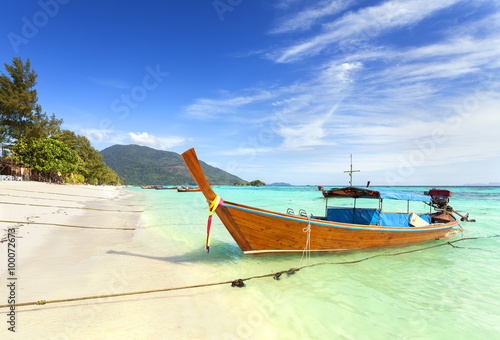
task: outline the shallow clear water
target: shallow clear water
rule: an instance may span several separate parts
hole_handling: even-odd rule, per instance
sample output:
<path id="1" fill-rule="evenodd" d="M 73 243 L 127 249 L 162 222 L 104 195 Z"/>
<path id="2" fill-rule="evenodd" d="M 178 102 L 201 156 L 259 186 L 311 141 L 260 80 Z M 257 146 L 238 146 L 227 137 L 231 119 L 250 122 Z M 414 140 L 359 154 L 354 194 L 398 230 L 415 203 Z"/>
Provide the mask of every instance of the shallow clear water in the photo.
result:
<path id="1" fill-rule="evenodd" d="M 336 262 L 351 261 L 379 254 L 389 254 L 444 243 L 437 241 L 422 245 L 336 255 L 312 255 L 311 264 L 328 263 L 303 269 L 291 276 L 283 275 L 279 281 L 269 278 L 248 280 L 244 289 L 227 287 L 203 290 L 203 294 L 214 294 L 214 310 L 223 311 L 233 321 L 219 334 L 222 339 L 251 339 L 286 338 L 290 339 L 321 338 L 374 339 L 400 338 L 443 339 L 500 338 L 500 236 L 454 243 L 459 249 L 449 245 L 397 256 L 379 257 L 355 264 L 331 264 Z M 277 272 L 299 266 L 301 254 L 258 257 L 250 257 L 243 254 L 216 216 L 214 220 L 210 255 L 204 252 L 208 207 L 202 193 L 178 193 L 174 190 L 144 190 L 134 189 L 147 207 L 142 221 L 141 240 L 157 254 L 162 253 L 161 260 L 174 265 L 189 284 L 224 281 Z M 281 212 L 291 208 L 297 213 L 302 208 L 309 214 L 324 215 L 324 200 L 316 187 L 217 187 L 213 189 L 224 200 Z M 486 187 L 458 187 L 449 189 L 453 192 L 451 205 L 460 213 L 468 212 L 477 223 L 462 223 L 465 237 L 485 237 L 500 235 L 500 188 Z M 430 188 L 400 187 L 395 189 L 422 193 Z M 414 203 L 418 209 L 422 203 Z M 219 323 L 225 320 L 213 320 Z"/>

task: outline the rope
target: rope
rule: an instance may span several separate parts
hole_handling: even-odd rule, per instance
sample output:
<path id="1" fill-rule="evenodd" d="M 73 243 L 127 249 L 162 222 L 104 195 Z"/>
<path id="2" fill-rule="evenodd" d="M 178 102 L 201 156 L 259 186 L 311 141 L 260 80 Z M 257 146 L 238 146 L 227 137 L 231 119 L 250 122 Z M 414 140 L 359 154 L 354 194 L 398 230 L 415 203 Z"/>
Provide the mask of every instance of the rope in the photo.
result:
<path id="1" fill-rule="evenodd" d="M 71 200 L 59 198 L 55 198 L 39 197 L 22 196 L 18 195 L 6 194 L 1 194 L 4 196 L 14 197 L 31 199 L 44 200 L 44 201 L 51 200 L 60 201 L 69 202 L 86 203 L 79 200 Z M 136 205 L 126 205 L 120 204 L 120 206 L 138 206 Z"/>
<path id="2" fill-rule="evenodd" d="M 77 228 L 92 229 L 113 230 L 135 230 L 135 228 L 123 228 L 125 227 L 119 228 L 95 227 L 89 226 L 85 226 L 67 225 L 63 224 L 47 223 L 41 222 L 21 221 L 14 221 L 0 220 L 0 223 L 22 224 L 34 224 L 41 225 L 56 226 L 60 227 Z"/>
<path id="3" fill-rule="evenodd" d="M 301 259 L 299 263 L 299 267 L 300 266 L 305 254 L 307 265 L 310 265 L 310 261 L 311 251 L 310 247 L 311 247 L 310 241 L 311 227 L 310 222 L 310 218 L 308 215 L 308 226 L 305 228 L 303 228 L 303 232 L 307 233 L 306 240 L 306 245 L 303 251 Z"/>
<path id="4" fill-rule="evenodd" d="M 0 309 L 10 307 L 18 307 L 36 305 L 42 305 L 55 303 L 59 303 L 79 301 L 108 298 L 126 296 L 146 294 L 179 290 L 185 289 L 198 288 L 219 285 L 232 283 L 234 281 L 226 281 L 224 282 L 212 283 L 196 285 L 189 286 L 168 288 L 152 290 L 141 291 L 124 293 L 110 294 L 104 295 L 73 298 L 54 300 L 40 300 L 36 302 L 31 302 L 23 303 L 8 305 L 0 305 Z"/>
<path id="5" fill-rule="evenodd" d="M 90 196 L 73 194 L 63 193 L 46 192 L 27 190 L 19 189 L 15 188 L 17 189 L 12 189 L 10 190 L 19 191 L 37 193 L 48 194 L 55 195 L 68 196 L 83 197 L 97 199 L 107 199 L 112 200 L 115 198 L 100 197 Z M 8 190 L 10 189 L 8 188 L 2 188 Z"/>
<path id="6" fill-rule="evenodd" d="M 412 250 L 389 254 L 379 254 L 353 261 L 333 262 L 326 262 L 309 265 L 282 271 L 275 273 L 267 274 L 240 279 L 235 280 L 210 283 L 178 287 L 165 288 L 161 289 L 132 292 L 93 296 L 55 300 L 41 300 L 34 302 L 30 302 L 8 305 L 0 305 L 0 309 L 5 308 L 27 306 L 40 305 L 88 300 L 108 298 L 155 293 L 206 287 L 219 285 L 230 284 L 234 287 L 245 287 L 244 281 L 248 281 L 252 279 L 257 279 L 269 277 L 279 280 L 282 274 L 286 274 L 289 276 L 294 274 L 300 270 L 305 268 L 323 265 L 352 264 L 358 263 L 379 257 L 397 256 L 439 247 L 449 245 L 455 248 L 463 248 L 454 246 L 453 243 L 468 240 L 473 240 L 500 237 L 500 235 L 493 235 L 486 237 L 480 237 L 462 238 L 454 241 L 450 241 L 436 245 Z"/>
<path id="7" fill-rule="evenodd" d="M 58 206 L 48 205 L 44 205 L 28 203 L 24 203 L 4 202 L 0 202 L 0 204 L 22 205 L 30 206 L 47 207 L 54 208 L 75 209 L 91 210 L 98 211 L 119 212 L 130 212 L 139 213 L 144 211 L 121 210 L 117 210 L 99 209 L 95 208 L 77 207 Z"/>

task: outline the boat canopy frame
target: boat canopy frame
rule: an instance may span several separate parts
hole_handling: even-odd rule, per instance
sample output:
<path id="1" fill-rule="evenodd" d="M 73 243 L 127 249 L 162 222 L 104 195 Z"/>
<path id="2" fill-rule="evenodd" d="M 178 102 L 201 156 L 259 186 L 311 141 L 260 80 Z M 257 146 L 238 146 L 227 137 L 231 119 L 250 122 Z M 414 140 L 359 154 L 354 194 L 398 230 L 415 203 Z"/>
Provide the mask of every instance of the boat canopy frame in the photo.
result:
<path id="1" fill-rule="evenodd" d="M 409 201 L 421 201 L 431 203 L 431 197 L 426 195 L 419 194 L 410 192 L 396 191 L 392 190 L 385 190 L 379 189 L 375 190 L 366 188 L 350 187 L 346 187 L 342 188 L 334 188 L 326 191 L 328 192 L 328 198 L 358 198 L 381 199 L 406 200 Z"/>
<path id="2" fill-rule="evenodd" d="M 356 213 L 356 200 L 360 198 L 367 199 L 378 199 L 379 203 L 378 216 L 378 226 L 381 222 L 381 215 L 383 212 L 383 199 L 399 200 L 403 200 L 407 201 L 407 214 L 410 214 L 410 201 L 424 202 L 430 206 L 429 214 L 432 214 L 431 198 L 430 196 L 409 192 L 389 190 L 376 190 L 364 188 L 352 187 L 346 187 L 342 188 L 333 188 L 328 190 L 328 196 L 326 197 L 325 212 L 325 219 L 328 215 L 328 198 L 350 198 L 354 199 L 353 212 L 353 224 Z M 360 209 L 365 209 L 367 208 L 357 208 Z M 366 209 L 369 210 L 374 210 L 372 209 Z M 332 206 L 331 208 L 336 208 Z"/>

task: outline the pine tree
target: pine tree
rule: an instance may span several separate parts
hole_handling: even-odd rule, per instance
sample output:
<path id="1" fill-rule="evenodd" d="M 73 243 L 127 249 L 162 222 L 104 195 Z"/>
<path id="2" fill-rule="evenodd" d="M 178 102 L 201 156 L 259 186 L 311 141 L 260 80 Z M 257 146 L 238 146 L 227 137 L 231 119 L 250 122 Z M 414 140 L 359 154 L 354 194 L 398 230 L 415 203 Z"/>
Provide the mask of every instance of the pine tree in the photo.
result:
<path id="1" fill-rule="evenodd" d="M 20 57 L 13 57 L 12 65 L 4 64 L 8 75 L 1 73 L 0 78 L 0 136 L 7 140 L 18 140 L 24 137 L 30 138 L 44 138 L 58 132 L 63 119 L 56 119 L 54 115 L 49 118 L 46 113 L 42 113 L 42 109 L 38 102 L 37 92 L 35 88 L 36 82 L 37 74 L 31 67 L 29 57 L 24 64 Z"/>

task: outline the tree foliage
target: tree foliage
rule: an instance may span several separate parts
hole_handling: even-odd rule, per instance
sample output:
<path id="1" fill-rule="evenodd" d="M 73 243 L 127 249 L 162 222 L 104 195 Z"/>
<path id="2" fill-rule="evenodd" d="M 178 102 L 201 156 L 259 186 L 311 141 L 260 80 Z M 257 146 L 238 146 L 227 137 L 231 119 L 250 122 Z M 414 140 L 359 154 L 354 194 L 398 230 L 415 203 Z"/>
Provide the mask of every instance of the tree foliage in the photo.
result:
<path id="1" fill-rule="evenodd" d="M 32 139 L 22 138 L 14 145 L 13 154 L 13 158 L 15 162 L 19 163 L 43 173 L 49 174 L 55 172 L 69 173 L 76 172 L 78 168 L 78 157 L 77 153 L 62 142 L 48 137 L 44 138 L 38 139 Z"/>
<path id="2" fill-rule="evenodd" d="M 117 174 L 102 161 L 102 156 L 99 151 L 93 148 L 89 140 L 84 136 L 78 135 L 69 130 L 63 130 L 58 134 L 54 135 L 53 138 L 62 142 L 78 154 L 79 166 L 78 171 L 85 179 L 88 183 L 93 184 L 101 182 L 113 184 L 119 184 L 120 180 Z"/>
<path id="3" fill-rule="evenodd" d="M 255 181 L 248 182 L 245 184 L 240 182 L 236 182 L 232 185 L 237 186 L 265 186 L 267 185 L 263 182 L 259 180 L 253 180 Z"/>
<path id="4" fill-rule="evenodd" d="M 57 119 L 53 113 L 49 118 L 46 113 L 42 113 L 42 109 L 38 102 L 37 92 L 35 87 L 38 74 L 32 69 L 28 58 L 25 64 L 20 57 L 13 57 L 12 65 L 4 64 L 7 74 L 1 73 L 0 78 L 0 142 L 14 142 L 13 157 L 16 162 L 45 174 L 60 172 L 64 174 L 72 174 L 77 178 L 92 184 L 99 183 L 119 184 L 120 180 L 117 174 L 102 161 L 102 157 L 98 151 L 92 147 L 90 142 L 86 137 L 77 135 L 73 132 L 68 130 L 61 130 L 62 119 Z"/>
<path id="5" fill-rule="evenodd" d="M 2 128 L 0 131 L 0 136 L 8 140 L 19 140 L 24 137 L 31 138 L 40 138 L 47 137 L 59 131 L 62 120 L 56 118 L 53 113 L 49 118 L 46 113 L 42 113 L 42 109 L 38 102 L 37 92 L 34 87 L 36 84 L 37 73 L 31 69 L 29 57 L 25 64 L 20 57 L 13 57 L 12 65 L 4 64 L 7 74 L 2 73 L 0 76 L 0 121 Z"/>

